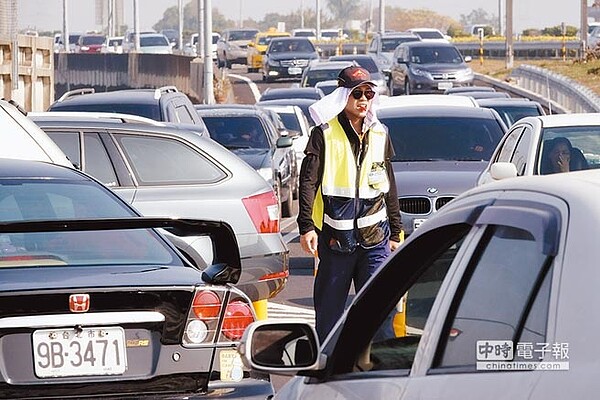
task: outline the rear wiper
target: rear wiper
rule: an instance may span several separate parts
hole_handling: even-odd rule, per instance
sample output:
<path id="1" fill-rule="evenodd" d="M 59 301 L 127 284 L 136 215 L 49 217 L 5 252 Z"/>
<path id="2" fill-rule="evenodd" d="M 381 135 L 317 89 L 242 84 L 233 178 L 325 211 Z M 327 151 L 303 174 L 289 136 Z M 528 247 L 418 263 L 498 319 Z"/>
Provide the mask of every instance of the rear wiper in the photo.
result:
<path id="1" fill-rule="evenodd" d="M 244 149 L 249 149 L 252 147 L 248 146 L 244 146 L 235 145 L 231 146 L 227 146 L 225 147 L 231 150 Z"/>

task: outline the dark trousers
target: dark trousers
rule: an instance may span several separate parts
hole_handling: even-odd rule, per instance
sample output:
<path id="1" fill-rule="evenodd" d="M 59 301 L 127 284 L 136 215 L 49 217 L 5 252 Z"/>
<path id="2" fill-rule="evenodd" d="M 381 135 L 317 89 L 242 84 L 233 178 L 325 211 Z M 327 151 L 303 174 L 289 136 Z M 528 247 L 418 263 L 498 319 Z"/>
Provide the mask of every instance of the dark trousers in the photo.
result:
<path id="1" fill-rule="evenodd" d="M 391 253 L 387 239 L 375 247 L 367 249 L 359 247 L 352 253 L 341 253 L 331 250 L 323 237 L 319 234 L 318 250 L 319 258 L 318 271 L 315 279 L 313 295 L 316 318 L 316 328 L 319 339 L 322 343 L 344 311 L 351 284 L 353 281 L 356 293 L 357 293 Z M 385 334 L 393 335 L 393 324 L 389 320 L 389 328 Z"/>

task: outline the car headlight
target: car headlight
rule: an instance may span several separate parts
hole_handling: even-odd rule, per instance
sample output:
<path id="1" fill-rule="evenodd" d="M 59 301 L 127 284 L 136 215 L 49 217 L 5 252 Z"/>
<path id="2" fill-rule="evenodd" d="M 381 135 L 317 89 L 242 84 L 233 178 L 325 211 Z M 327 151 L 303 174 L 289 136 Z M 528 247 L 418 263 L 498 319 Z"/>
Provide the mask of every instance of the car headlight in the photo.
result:
<path id="1" fill-rule="evenodd" d="M 273 183 L 273 176 L 274 176 L 272 168 L 261 168 L 256 171 L 268 182 L 268 183 L 272 185 Z"/>
<path id="2" fill-rule="evenodd" d="M 473 76 L 473 70 L 470 68 L 466 68 L 468 69 L 458 71 L 457 74 L 458 77 L 463 78 L 469 78 Z"/>
<path id="3" fill-rule="evenodd" d="M 417 68 L 413 68 L 415 67 L 411 68 L 411 71 L 414 75 L 426 77 L 430 79 L 433 79 L 430 73 L 427 71 Z"/>
<path id="4" fill-rule="evenodd" d="M 276 60 L 268 59 L 268 65 L 273 66 L 280 66 L 280 62 Z"/>

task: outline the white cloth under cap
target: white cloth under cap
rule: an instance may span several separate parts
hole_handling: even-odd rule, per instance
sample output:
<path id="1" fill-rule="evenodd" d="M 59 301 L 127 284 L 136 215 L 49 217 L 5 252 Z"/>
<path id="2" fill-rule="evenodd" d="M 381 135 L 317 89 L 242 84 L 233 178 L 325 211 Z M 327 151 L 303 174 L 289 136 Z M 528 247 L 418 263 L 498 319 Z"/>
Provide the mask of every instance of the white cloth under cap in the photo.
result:
<path id="1" fill-rule="evenodd" d="M 309 112 L 312 118 L 315 122 L 317 126 L 327 123 L 343 111 L 347 103 L 348 98 L 354 88 L 337 87 L 333 92 L 325 96 L 316 102 L 309 106 Z M 377 118 L 375 112 L 379 102 L 379 94 L 375 91 L 376 93 L 374 97 L 371 101 L 372 103 L 363 122 L 363 132 L 371 128 L 376 124 L 381 124 Z"/>

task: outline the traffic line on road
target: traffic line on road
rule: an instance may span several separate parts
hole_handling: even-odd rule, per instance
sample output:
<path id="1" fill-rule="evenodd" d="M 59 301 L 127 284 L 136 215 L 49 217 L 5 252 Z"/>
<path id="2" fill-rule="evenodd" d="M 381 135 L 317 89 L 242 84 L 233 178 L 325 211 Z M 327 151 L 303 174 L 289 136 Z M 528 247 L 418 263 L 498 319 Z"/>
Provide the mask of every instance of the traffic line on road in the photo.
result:
<path id="1" fill-rule="evenodd" d="M 297 319 L 307 323 L 314 327 L 315 324 L 315 313 L 313 309 L 301 307 L 287 305 L 276 303 L 270 301 L 268 304 L 268 320 L 289 319 Z"/>
<path id="2" fill-rule="evenodd" d="M 259 90 L 257 85 L 250 79 L 244 76 L 239 75 L 235 74 L 228 74 L 229 77 L 231 77 L 245 81 L 249 86 L 255 98 L 255 101 L 258 102 L 261 96 L 261 94 Z"/>

